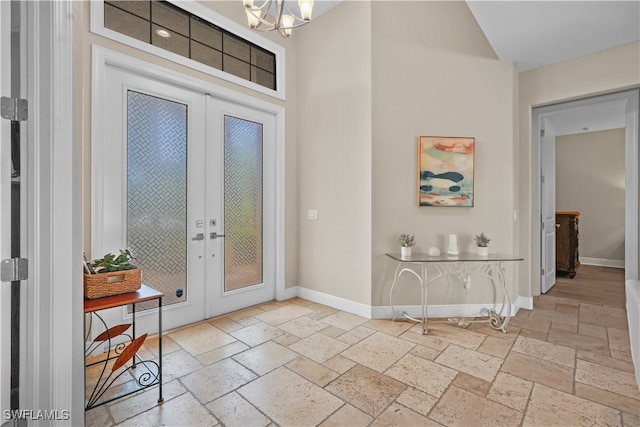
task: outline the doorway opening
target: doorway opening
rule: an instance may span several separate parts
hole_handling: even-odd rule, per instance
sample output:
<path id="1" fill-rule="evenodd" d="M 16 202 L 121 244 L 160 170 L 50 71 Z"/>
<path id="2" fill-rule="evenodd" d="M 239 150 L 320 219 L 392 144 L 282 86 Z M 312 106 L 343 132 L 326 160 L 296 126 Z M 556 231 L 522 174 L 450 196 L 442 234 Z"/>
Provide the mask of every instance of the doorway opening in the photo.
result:
<path id="1" fill-rule="evenodd" d="M 619 221 L 624 229 L 621 242 L 620 237 L 610 245 L 625 247 L 613 251 L 617 254 L 624 253 L 624 261 L 615 260 L 612 266 L 624 267 L 626 278 L 637 277 L 638 273 L 638 97 L 639 89 L 589 98 L 533 109 L 534 139 L 537 146 L 537 170 L 539 186 L 540 250 L 541 277 L 540 292 L 545 294 L 556 282 L 556 211 L 569 209 L 563 202 L 556 206 L 556 190 L 557 186 L 556 163 L 558 138 L 562 137 L 562 162 L 567 161 L 564 144 L 576 142 L 562 136 L 589 133 L 592 140 L 596 136 L 612 138 L 618 135 L 623 141 L 612 142 L 611 150 L 606 150 L 598 157 L 590 160 L 594 162 L 594 171 L 583 171 L 583 181 L 587 175 L 600 185 L 611 187 L 607 196 L 624 191 L 624 219 Z M 610 154 L 618 150 L 624 154 L 623 174 L 615 170 L 598 175 L 597 163 L 603 161 L 602 154 Z M 597 207 L 599 198 L 595 188 L 589 188 L 585 182 L 584 187 L 575 189 L 575 193 L 589 198 L 586 205 L 594 207 L 592 214 L 599 215 Z M 598 264 L 607 257 L 590 256 L 588 262 Z M 585 157 L 576 154 L 571 166 L 578 162 L 586 162 Z M 594 255 L 603 243 L 602 238 L 593 244 Z M 612 221 L 608 218 L 589 218 L 590 221 Z"/>

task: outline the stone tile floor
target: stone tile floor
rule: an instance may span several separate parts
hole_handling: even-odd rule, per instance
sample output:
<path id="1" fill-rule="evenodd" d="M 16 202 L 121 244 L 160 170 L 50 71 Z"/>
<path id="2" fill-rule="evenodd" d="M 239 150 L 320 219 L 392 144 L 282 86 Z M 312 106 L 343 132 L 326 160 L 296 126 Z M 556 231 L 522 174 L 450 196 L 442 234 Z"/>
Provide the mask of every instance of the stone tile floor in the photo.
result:
<path id="1" fill-rule="evenodd" d="M 212 426 L 216 425 L 237 426 L 356 426 L 379 425 L 418 426 L 442 425 L 479 426 L 640 426 L 640 393 L 634 378 L 625 309 L 544 295 L 536 298 L 533 310 L 520 310 L 512 320 L 507 335 L 478 322 L 463 328 L 434 319 L 429 322 L 429 335 L 423 336 L 415 323 L 370 320 L 299 298 L 265 304 L 167 332 L 163 339 L 164 403 L 158 406 L 156 387 L 86 412 L 87 426 Z M 149 338 L 141 351 L 149 357 L 157 356 L 157 339 Z M 127 382 L 118 386 L 126 390 Z"/>

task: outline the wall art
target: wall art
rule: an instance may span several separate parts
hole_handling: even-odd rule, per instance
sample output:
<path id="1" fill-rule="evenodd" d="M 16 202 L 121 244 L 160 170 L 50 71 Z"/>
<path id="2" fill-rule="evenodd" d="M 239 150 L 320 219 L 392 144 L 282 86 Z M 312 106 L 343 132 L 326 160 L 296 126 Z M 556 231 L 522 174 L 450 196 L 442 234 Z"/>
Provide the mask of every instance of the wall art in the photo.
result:
<path id="1" fill-rule="evenodd" d="M 474 207 L 474 171 L 475 149 L 475 137 L 453 137 L 419 136 L 418 141 L 418 206 L 461 207 Z"/>

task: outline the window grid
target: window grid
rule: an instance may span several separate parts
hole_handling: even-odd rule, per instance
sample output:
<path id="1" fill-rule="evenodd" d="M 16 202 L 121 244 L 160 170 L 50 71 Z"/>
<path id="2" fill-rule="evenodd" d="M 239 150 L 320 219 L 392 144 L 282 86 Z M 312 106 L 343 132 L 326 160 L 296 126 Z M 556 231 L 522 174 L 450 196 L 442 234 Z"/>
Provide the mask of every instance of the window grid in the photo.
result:
<path id="1" fill-rule="evenodd" d="M 149 14 L 148 18 L 136 13 L 125 5 L 129 3 L 136 3 L 139 8 L 141 1 L 110 0 L 104 2 L 105 12 L 105 19 L 104 26 L 120 33 L 130 36 L 126 31 L 122 31 L 108 24 L 106 10 L 109 5 L 124 13 L 131 15 L 145 21 L 149 24 L 149 37 L 147 43 L 153 45 L 154 24 L 174 34 L 182 35 L 178 32 L 167 28 L 154 20 L 152 3 L 158 3 L 188 17 L 188 58 L 203 63 L 205 62 L 193 58 L 192 43 L 197 43 L 219 53 L 221 57 L 220 68 L 211 64 L 205 64 L 240 77 L 244 77 L 231 71 L 230 66 L 224 59 L 230 57 L 248 66 L 248 75 L 245 79 L 276 91 L 276 82 L 275 75 L 276 71 L 275 54 L 248 41 L 231 32 L 221 28 L 198 16 L 185 11 L 170 3 L 160 0 L 147 0 Z M 221 50 L 206 42 L 193 38 L 193 24 L 194 20 L 215 30 L 220 33 L 221 41 Z M 230 37 L 249 48 L 248 61 L 229 51 L 225 44 L 226 37 Z M 260 65 L 260 60 L 256 58 L 256 54 L 269 57 L 269 62 L 264 66 Z M 270 78 L 260 79 L 256 76 L 263 73 Z"/>

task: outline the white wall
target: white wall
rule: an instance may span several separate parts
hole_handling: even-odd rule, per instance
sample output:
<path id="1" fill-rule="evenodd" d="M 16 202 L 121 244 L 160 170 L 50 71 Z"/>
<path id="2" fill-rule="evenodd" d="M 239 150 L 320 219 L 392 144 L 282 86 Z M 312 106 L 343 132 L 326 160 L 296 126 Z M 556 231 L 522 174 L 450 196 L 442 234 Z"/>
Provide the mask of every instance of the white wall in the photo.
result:
<path id="1" fill-rule="evenodd" d="M 519 246 L 518 250 L 525 258 L 519 277 L 520 295 L 538 295 L 540 291 L 540 267 L 539 222 L 536 216 L 539 208 L 537 198 L 538 186 L 535 180 L 535 149 L 532 137 L 532 108 L 625 89 L 640 85 L 640 42 L 636 42 L 521 73 L 519 77 L 519 144 L 520 158 L 517 166 L 520 174 L 519 189 L 519 200 L 520 225 L 518 233 Z"/>
<path id="2" fill-rule="evenodd" d="M 582 263 L 598 262 L 605 265 L 624 265 L 625 225 L 625 128 L 560 136 L 556 138 L 556 211 L 579 211 L 579 243 L 580 259 Z"/>

